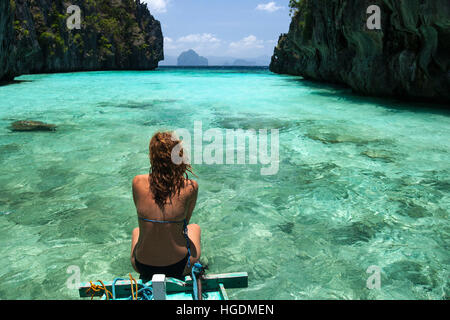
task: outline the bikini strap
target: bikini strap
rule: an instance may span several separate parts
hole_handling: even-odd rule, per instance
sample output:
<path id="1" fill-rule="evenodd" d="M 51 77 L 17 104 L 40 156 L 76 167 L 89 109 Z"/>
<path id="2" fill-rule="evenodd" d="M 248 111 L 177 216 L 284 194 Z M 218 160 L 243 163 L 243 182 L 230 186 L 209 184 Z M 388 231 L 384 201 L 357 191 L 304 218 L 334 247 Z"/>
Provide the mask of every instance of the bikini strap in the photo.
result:
<path id="1" fill-rule="evenodd" d="M 159 223 L 181 223 L 185 222 L 185 219 L 180 221 L 167 221 L 155 220 L 143 218 L 138 216 L 138 219 L 148 222 Z"/>

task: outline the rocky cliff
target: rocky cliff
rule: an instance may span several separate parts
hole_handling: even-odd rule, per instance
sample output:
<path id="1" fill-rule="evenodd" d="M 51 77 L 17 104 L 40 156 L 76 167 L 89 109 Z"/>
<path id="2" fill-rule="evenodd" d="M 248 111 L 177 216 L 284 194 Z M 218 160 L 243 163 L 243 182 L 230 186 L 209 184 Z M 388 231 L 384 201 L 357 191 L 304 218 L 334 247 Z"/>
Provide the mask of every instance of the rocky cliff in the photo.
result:
<path id="1" fill-rule="evenodd" d="M 277 73 L 300 75 L 308 79 L 346 84 L 358 93 L 381 96 L 394 96 L 415 100 L 425 100 L 450 103 L 450 2 L 445 0 L 292 0 L 293 16 L 289 32 L 281 35 L 271 61 L 270 70 Z M 372 16 L 366 12 L 370 5 L 377 5 L 381 10 L 381 29 L 370 30 L 365 22 Z"/>
<path id="2" fill-rule="evenodd" d="M 11 13 L 11 6 L 10 1 L 5 1 L 1 0 L 0 3 L 0 80 L 4 79 L 7 80 L 12 80 L 14 75 L 14 71 L 13 67 L 14 63 L 12 60 L 12 55 L 10 55 L 14 41 L 13 21 L 13 17 Z"/>
<path id="3" fill-rule="evenodd" d="M 66 72 L 77 71 L 104 70 L 148 70 L 155 69 L 163 58 L 163 38 L 160 23 L 151 15 L 146 6 L 137 0 L 0 0 L 0 80 L 10 80 L 17 75 L 29 73 Z M 77 5 L 81 10 L 81 29 L 70 29 L 67 25 L 67 20 L 74 12 L 67 13 L 67 8 L 71 5 Z"/>

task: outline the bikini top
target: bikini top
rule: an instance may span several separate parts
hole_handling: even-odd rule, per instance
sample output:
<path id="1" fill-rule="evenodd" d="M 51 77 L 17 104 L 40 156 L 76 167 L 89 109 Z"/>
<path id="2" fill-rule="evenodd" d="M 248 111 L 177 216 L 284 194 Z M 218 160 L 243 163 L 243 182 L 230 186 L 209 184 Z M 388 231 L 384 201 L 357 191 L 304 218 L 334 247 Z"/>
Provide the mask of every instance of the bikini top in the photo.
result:
<path id="1" fill-rule="evenodd" d="M 138 215 L 138 219 L 139 219 L 146 222 L 158 223 L 163 224 L 178 223 L 182 223 L 184 224 L 183 229 L 183 234 L 186 240 L 186 245 L 188 253 L 188 266 L 189 268 L 191 264 L 190 261 L 191 254 L 190 249 L 190 244 L 188 234 L 187 224 L 187 220 L 186 219 L 179 221 L 166 221 L 147 219 L 143 218 L 139 216 Z"/>

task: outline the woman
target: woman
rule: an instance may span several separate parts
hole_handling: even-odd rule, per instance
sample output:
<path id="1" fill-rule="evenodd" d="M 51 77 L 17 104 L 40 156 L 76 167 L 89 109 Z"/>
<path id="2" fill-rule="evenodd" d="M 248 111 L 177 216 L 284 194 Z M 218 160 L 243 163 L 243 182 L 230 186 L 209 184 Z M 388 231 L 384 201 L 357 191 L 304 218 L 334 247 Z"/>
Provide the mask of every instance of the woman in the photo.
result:
<path id="1" fill-rule="evenodd" d="M 184 276 L 190 272 L 190 268 L 199 260 L 201 252 L 200 248 L 201 230 L 197 224 L 189 224 L 196 202 L 198 191 L 198 185 L 196 181 L 188 179 L 187 171 L 192 173 L 192 169 L 189 164 L 182 163 L 178 165 L 173 162 L 171 157 L 173 148 L 182 142 L 174 138 L 170 132 L 158 132 L 152 138 L 149 146 L 151 169 L 150 174 L 136 176 L 133 180 L 132 186 L 134 202 L 137 210 L 139 227 L 134 229 L 132 233 L 131 262 L 133 267 L 144 281 L 149 281 L 154 274 L 164 274 L 168 277 L 172 277 L 184 280 Z M 183 151 L 181 147 L 179 156 L 183 157 Z"/>

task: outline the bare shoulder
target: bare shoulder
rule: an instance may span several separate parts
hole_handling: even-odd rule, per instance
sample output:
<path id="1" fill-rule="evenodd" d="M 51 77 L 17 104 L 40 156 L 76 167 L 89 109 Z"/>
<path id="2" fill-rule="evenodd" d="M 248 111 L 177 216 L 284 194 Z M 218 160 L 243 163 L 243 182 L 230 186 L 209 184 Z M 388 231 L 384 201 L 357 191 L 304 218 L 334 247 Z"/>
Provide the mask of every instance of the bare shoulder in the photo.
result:
<path id="1" fill-rule="evenodd" d="M 197 181 L 188 179 L 190 180 L 186 180 L 186 187 L 189 192 L 193 193 L 197 193 L 199 187 Z"/>
<path id="2" fill-rule="evenodd" d="M 132 183 L 133 188 L 139 187 L 140 186 L 146 183 L 147 183 L 148 179 L 148 175 L 138 175 L 134 177 Z"/>

